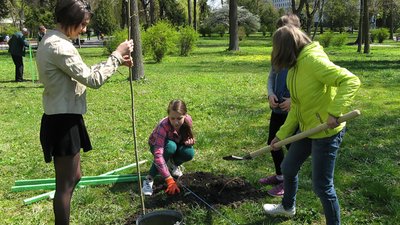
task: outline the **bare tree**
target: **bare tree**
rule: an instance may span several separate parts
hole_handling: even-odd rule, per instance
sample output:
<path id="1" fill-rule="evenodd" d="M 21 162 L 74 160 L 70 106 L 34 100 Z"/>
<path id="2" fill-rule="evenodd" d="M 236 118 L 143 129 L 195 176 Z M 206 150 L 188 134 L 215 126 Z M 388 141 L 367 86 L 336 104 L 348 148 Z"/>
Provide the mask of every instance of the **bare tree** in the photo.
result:
<path id="1" fill-rule="evenodd" d="M 359 52 L 360 53 L 362 49 L 363 37 L 363 18 L 364 12 L 363 14 L 364 4 L 364 0 L 360 0 L 360 12 L 359 27 L 357 41 L 358 47 L 357 52 Z"/>
<path id="2" fill-rule="evenodd" d="M 149 8 L 150 19 L 150 23 L 152 26 L 155 22 L 155 1 L 153 0 L 149 0 L 150 10 Z"/>
<path id="3" fill-rule="evenodd" d="M 149 27 L 150 25 L 149 17 L 148 8 L 149 1 L 147 0 L 141 0 L 143 11 L 144 16 L 146 25 L 146 27 Z"/>
<path id="4" fill-rule="evenodd" d="M 194 30 L 197 30 L 197 0 L 194 0 L 193 9 L 193 26 Z"/>
<path id="5" fill-rule="evenodd" d="M 307 21 L 306 22 L 306 31 L 309 35 L 311 31 L 311 24 L 312 26 L 314 16 L 317 11 L 320 7 L 320 0 L 314 0 L 314 4 L 312 8 L 312 10 L 310 10 L 310 5 L 308 1 L 305 2 L 306 10 Z"/>
<path id="6" fill-rule="evenodd" d="M 322 26 L 323 27 L 322 23 L 323 13 L 324 6 L 325 0 L 322 0 L 321 3 L 319 10 L 318 18 L 318 22 L 314 29 L 314 32 L 312 38 L 314 40 L 318 26 L 322 27 L 321 28 L 321 34 L 323 30 Z"/>
<path id="7" fill-rule="evenodd" d="M 192 11 L 191 6 L 191 0 L 187 0 L 188 8 L 188 24 L 190 27 L 192 22 L 191 9 Z"/>
<path id="8" fill-rule="evenodd" d="M 127 0 L 122 0 L 122 2 L 121 7 L 122 5 L 121 12 L 122 10 L 121 15 L 121 20 L 120 25 L 121 29 L 123 29 L 128 26 L 129 26 L 128 21 L 128 15 L 127 17 L 128 11 L 128 4 Z"/>
<path id="9" fill-rule="evenodd" d="M 138 80 L 144 77 L 144 69 L 142 51 L 141 36 L 140 31 L 139 16 L 139 12 L 137 2 L 137 0 L 130 0 L 131 13 L 130 18 L 130 26 L 131 24 L 130 30 L 131 38 L 133 39 L 134 45 L 133 56 L 134 66 L 131 68 L 133 77 L 134 80 Z"/>
<path id="10" fill-rule="evenodd" d="M 230 36 L 229 41 L 229 46 L 228 50 L 233 51 L 238 51 L 239 49 L 238 27 L 237 10 L 237 0 L 230 0 L 229 3 L 229 32 Z"/>
<path id="11" fill-rule="evenodd" d="M 364 48 L 364 53 L 370 53 L 370 37 L 369 30 L 370 26 L 369 19 L 369 13 L 368 0 L 364 0 L 364 5 L 363 9 L 364 13 L 363 18 L 364 16 L 363 25 L 363 30 Z"/>
<path id="12" fill-rule="evenodd" d="M 307 1 L 308 0 L 300 0 L 298 8 L 296 8 L 296 0 L 292 0 L 292 12 L 300 17 L 300 14 L 304 6 Z"/>

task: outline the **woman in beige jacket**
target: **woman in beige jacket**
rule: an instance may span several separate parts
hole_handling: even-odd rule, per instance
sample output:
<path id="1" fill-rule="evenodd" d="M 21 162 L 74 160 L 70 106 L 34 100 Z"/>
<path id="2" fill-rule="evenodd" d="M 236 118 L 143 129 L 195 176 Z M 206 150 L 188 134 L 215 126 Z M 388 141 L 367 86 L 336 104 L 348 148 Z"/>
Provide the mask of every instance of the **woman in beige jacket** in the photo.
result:
<path id="1" fill-rule="evenodd" d="M 130 55 L 133 49 L 133 40 L 122 42 L 113 53 L 105 61 L 90 67 L 85 64 L 71 41 L 77 37 L 80 33 L 84 33 L 92 15 L 88 4 L 83 0 L 59 0 L 56 5 L 55 14 L 57 26 L 55 30 L 49 30 L 40 42 L 36 57 L 39 74 L 39 80 L 44 84 L 43 99 L 44 114 L 41 121 L 40 138 L 45 160 L 48 163 L 54 160 L 56 183 L 55 197 L 53 202 L 55 218 L 55 224 L 69 224 L 71 198 L 75 187 L 81 178 L 80 157 L 80 150 L 89 151 L 92 147 L 82 116 L 86 111 L 86 87 L 98 88 L 107 81 L 120 65 L 132 66 L 132 59 Z"/>

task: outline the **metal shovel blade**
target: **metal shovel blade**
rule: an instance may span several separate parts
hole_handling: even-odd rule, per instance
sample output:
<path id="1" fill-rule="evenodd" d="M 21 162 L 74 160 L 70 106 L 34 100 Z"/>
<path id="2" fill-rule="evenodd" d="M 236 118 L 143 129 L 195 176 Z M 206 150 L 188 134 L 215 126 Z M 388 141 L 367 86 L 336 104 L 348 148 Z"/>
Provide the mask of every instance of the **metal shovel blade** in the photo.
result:
<path id="1" fill-rule="evenodd" d="M 232 155 L 228 156 L 223 157 L 224 160 L 234 161 L 234 160 L 238 161 L 236 160 L 248 160 L 252 158 L 248 156 L 245 156 L 243 157 Z"/>

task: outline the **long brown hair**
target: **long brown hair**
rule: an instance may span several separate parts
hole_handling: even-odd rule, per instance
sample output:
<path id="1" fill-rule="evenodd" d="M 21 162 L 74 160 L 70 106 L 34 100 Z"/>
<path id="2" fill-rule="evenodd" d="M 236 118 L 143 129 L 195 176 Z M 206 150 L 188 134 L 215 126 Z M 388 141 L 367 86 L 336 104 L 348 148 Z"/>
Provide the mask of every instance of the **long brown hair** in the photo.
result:
<path id="1" fill-rule="evenodd" d="M 178 113 L 182 115 L 186 115 L 187 113 L 187 108 L 185 102 L 181 100 L 176 99 L 171 101 L 170 102 L 168 106 L 167 111 L 168 115 L 171 111 L 179 112 Z M 185 119 L 183 124 L 182 125 L 179 130 L 179 134 L 182 138 L 181 141 L 183 142 L 189 139 L 194 137 L 192 129 L 192 127 L 186 119 Z"/>
<path id="2" fill-rule="evenodd" d="M 273 35 L 273 49 L 271 55 L 271 63 L 275 70 L 280 70 L 286 68 L 290 68 L 294 66 L 297 62 L 297 58 L 304 46 L 311 43 L 311 39 L 302 31 L 298 28 L 294 26 L 290 25 L 286 25 L 278 29 L 277 29 Z"/>

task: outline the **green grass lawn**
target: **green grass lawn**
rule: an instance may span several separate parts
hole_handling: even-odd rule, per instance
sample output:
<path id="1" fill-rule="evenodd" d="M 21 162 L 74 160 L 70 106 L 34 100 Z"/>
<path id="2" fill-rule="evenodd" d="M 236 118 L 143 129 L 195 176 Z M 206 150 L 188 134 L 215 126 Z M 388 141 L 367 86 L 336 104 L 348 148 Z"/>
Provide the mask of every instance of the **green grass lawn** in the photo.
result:
<path id="1" fill-rule="evenodd" d="M 146 78 L 134 84 L 138 154 L 140 159 L 152 160 L 152 156 L 148 150 L 147 139 L 154 126 L 165 115 L 168 102 L 172 99 L 179 98 L 185 101 L 194 120 L 194 127 L 197 140 L 195 160 L 184 164 L 188 172 L 201 171 L 243 177 L 259 189 L 268 188 L 257 185 L 257 179 L 274 172 L 272 160 L 269 154 L 250 161 L 224 161 L 221 157 L 232 154 L 242 155 L 264 146 L 267 138 L 270 110 L 267 103 L 266 92 L 267 75 L 270 68 L 271 39 L 256 36 L 249 38 L 240 43 L 240 52 L 230 53 L 225 51 L 228 45 L 228 38 L 201 38 L 193 55 L 189 57 L 168 56 L 158 65 L 149 60 L 145 62 Z M 372 45 L 370 55 L 356 53 L 357 45 L 325 49 L 333 62 L 348 69 L 360 77 L 362 85 L 351 109 L 360 109 L 363 115 L 348 123 L 348 130 L 340 151 L 335 176 L 336 190 L 340 200 L 343 224 L 397 224 L 400 219 L 400 142 L 398 138 L 400 131 L 400 74 L 400 52 L 398 43 L 388 41 L 381 45 Z M 41 84 L 32 82 L 14 83 L 14 66 L 11 58 L 6 51 L 0 51 L 0 202 L 0 224 L 53 224 L 52 201 L 45 200 L 26 206 L 22 204 L 24 199 L 40 194 L 45 191 L 10 192 L 15 180 L 54 177 L 53 165 L 44 163 L 39 138 L 39 129 L 42 112 L 41 96 L 43 89 Z M 130 86 L 127 80 L 128 72 L 127 68 L 119 68 L 122 74 L 116 73 L 105 86 L 97 90 L 88 90 L 88 112 L 85 119 L 94 149 L 88 153 L 82 154 L 82 168 L 84 176 L 97 175 L 135 162 L 131 122 Z M 297 205 L 298 214 L 291 219 L 269 217 L 263 213 L 262 204 L 267 202 L 278 203 L 280 199 L 267 197 L 258 201 L 247 201 L 237 206 L 221 206 L 217 208 L 223 216 L 211 211 L 204 205 L 191 206 L 182 210 L 187 224 L 230 224 L 226 218 L 238 224 L 324 224 L 321 203 L 312 191 L 310 160 L 301 169 Z M 129 217 L 141 209 L 137 182 L 113 185 L 91 186 L 75 191 L 72 202 L 71 224 L 124 224 Z M 103 49 L 80 49 L 83 59 L 90 65 L 106 58 Z M 25 78 L 30 80 L 29 58 L 25 58 Z M 150 167 L 149 163 L 141 165 L 141 171 L 146 173 Z M 121 174 L 136 172 L 133 168 Z"/>

